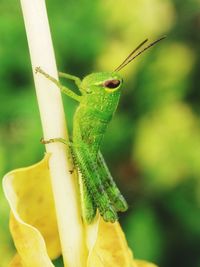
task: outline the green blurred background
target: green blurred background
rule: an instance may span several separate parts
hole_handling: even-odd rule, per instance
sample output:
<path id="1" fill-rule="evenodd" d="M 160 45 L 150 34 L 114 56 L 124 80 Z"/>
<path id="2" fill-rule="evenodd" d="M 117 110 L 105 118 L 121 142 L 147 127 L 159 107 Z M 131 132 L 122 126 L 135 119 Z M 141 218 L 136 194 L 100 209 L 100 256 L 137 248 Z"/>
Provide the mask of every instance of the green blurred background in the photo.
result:
<path id="1" fill-rule="evenodd" d="M 120 215 L 120 221 L 126 234 L 127 240 L 136 257 L 154 262 L 163 267 L 200 267 L 200 178 L 200 85 L 199 81 L 200 61 L 200 0 L 98 0 L 94 1 L 84 0 L 59 0 L 47 0 L 47 5 L 57 62 L 59 70 L 82 77 L 87 74 L 96 71 L 112 70 L 118 66 L 131 50 L 147 37 L 153 40 L 167 33 L 167 39 L 147 52 L 120 72 L 124 78 L 124 89 L 119 107 L 105 137 L 102 149 L 109 167 L 127 200 L 130 207 L 127 213 Z M 1 0 L 0 5 L 0 177 L 10 170 L 38 162 L 43 157 L 44 147 L 39 143 L 42 133 L 35 93 L 25 32 L 19 1 Z M 12 256 L 14 250 L 8 228 L 9 208 L 0 188 L 0 247 L 1 267 L 7 266 L 8 259 Z M 70 132 L 72 127 L 72 118 L 77 103 L 63 96 Z"/>

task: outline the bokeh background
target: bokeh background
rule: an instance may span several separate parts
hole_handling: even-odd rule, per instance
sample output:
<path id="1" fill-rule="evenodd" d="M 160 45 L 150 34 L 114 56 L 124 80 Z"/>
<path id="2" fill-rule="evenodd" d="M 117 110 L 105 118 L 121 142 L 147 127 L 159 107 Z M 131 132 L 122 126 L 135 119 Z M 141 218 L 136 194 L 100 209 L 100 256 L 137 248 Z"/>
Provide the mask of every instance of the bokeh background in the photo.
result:
<path id="1" fill-rule="evenodd" d="M 82 77 L 88 73 L 115 69 L 134 47 L 148 37 L 152 41 L 161 36 L 167 34 L 167 39 L 141 56 L 121 71 L 124 81 L 124 88 L 119 107 L 105 137 L 102 149 L 109 167 L 130 206 L 128 212 L 120 215 L 120 221 L 126 234 L 127 240 L 136 257 L 157 263 L 161 267 L 200 267 L 200 261 L 200 110 L 200 0 L 98 0 L 94 1 L 86 0 L 47 0 L 47 5 L 57 62 L 59 70 Z M 19 1 L 1 0 L 0 5 L 0 177 L 10 170 L 36 163 L 43 157 L 44 147 L 39 143 L 42 133 L 23 21 Z M 8 227 L 9 208 L 0 187 L 0 240 L 1 244 L 0 257 L 0 266 L 5 267 L 14 250 Z M 78 104 L 63 95 L 68 125 L 71 132 L 73 114 Z"/>

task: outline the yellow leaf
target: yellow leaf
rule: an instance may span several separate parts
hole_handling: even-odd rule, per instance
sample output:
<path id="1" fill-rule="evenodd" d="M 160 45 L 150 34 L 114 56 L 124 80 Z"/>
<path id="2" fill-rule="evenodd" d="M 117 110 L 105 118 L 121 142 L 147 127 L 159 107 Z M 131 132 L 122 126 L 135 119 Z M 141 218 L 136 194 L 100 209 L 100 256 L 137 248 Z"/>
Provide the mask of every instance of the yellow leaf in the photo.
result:
<path id="1" fill-rule="evenodd" d="M 13 258 L 9 265 L 9 267 L 23 267 L 23 265 L 20 257 L 17 253 Z"/>
<path id="2" fill-rule="evenodd" d="M 97 238 L 96 242 L 88 258 L 88 263 L 87 267 L 114 267 L 112 266 L 119 267 L 158 267 L 151 263 L 144 261 L 138 260 L 134 260 L 131 250 L 129 248 L 124 234 L 119 223 L 117 222 L 113 224 L 104 222 L 103 218 L 100 218 L 98 231 Z"/>
<path id="3" fill-rule="evenodd" d="M 132 263 L 132 255 L 129 249 L 123 232 L 118 222 L 114 223 L 106 223 L 101 217 L 99 224 L 98 234 L 96 242 L 94 247 L 89 256 L 88 261 L 88 267 L 114 267 L 112 266 L 119 267 L 130 267 Z"/>
<path id="4" fill-rule="evenodd" d="M 10 228 L 18 254 L 15 255 L 9 266 L 10 267 L 54 267 L 51 261 L 60 255 L 61 251 L 57 226 L 53 198 L 50 181 L 50 175 L 48 167 L 48 163 L 49 155 L 46 155 L 42 161 L 32 166 L 12 171 L 5 176 L 3 180 L 3 185 L 6 196 L 11 208 L 10 223 Z M 101 217 L 97 216 L 96 220 L 93 224 L 86 226 L 86 237 L 85 241 L 88 246 L 89 254 L 87 263 L 87 267 L 156 267 L 155 265 L 142 261 L 134 260 L 126 241 L 125 236 L 118 222 L 113 223 L 106 223 Z"/>
<path id="5" fill-rule="evenodd" d="M 51 260 L 59 256 L 61 252 L 58 232 L 53 199 L 50 182 L 50 176 L 48 166 L 48 155 L 46 155 L 44 159 L 38 163 L 32 166 L 15 170 L 9 173 L 4 177 L 3 182 L 4 189 L 6 196 L 11 208 L 10 224 L 10 228 L 16 248 L 19 254 L 24 267 L 53 267 Z"/>

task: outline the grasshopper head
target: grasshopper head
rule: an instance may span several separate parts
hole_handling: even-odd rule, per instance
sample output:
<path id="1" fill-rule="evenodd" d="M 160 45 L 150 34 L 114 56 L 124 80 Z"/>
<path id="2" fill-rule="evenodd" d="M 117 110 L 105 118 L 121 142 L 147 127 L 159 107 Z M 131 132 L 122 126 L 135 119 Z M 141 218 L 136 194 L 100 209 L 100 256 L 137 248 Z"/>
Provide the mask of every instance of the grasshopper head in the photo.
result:
<path id="1" fill-rule="evenodd" d="M 85 77 L 82 81 L 81 85 L 82 93 L 85 94 L 98 93 L 96 92 L 107 93 L 112 93 L 116 91 L 120 90 L 120 89 L 122 85 L 123 81 L 120 75 L 116 72 L 101 72 L 97 73 L 93 73 Z"/>

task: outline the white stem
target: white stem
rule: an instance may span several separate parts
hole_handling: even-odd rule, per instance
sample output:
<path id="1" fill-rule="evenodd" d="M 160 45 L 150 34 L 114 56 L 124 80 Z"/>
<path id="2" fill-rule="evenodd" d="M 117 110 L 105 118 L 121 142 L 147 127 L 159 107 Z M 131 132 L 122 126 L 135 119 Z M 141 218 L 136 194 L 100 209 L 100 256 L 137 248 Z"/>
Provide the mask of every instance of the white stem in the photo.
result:
<path id="1" fill-rule="evenodd" d="M 44 139 L 57 138 L 55 137 L 67 138 L 63 107 L 60 92 L 54 84 L 39 74 L 35 74 L 35 68 L 39 66 L 48 73 L 57 79 L 58 79 L 55 59 L 50 32 L 49 27 L 45 4 L 45 0 L 21 0 L 21 4 L 24 18 L 30 53 L 35 84 L 43 130 Z M 49 164 L 56 211 L 58 225 L 61 243 L 64 265 L 70 267 L 78 267 L 85 266 L 85 255 L 84 232 L 80 217 L 80 206 L 78 202 L 78 194 L 76 184 L 74 177 L 70 175 L 69 171 L 70 167 L 70 161 L 66 151 L 66 146 L 60 143 L 54 143 L 46 145 L 46 149 L 51 155 Z"/>

